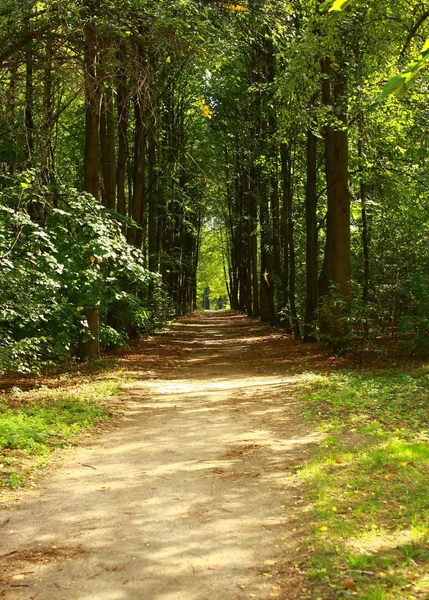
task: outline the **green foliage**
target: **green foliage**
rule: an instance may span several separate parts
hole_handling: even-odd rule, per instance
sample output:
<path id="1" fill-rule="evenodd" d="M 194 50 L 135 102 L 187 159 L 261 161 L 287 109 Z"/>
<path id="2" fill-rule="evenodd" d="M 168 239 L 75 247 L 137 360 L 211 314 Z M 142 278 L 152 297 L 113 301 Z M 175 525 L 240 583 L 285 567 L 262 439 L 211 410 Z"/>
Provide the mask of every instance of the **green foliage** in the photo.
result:
<path id="1" fill-rule="evenodd" d="M 353 0 L 325 0 L 320 6 L 320 10 L 328 10 L 329 12 L 334 11 L 340 11 L 344 10 L 347 6 L 353 2 Z"/>
<path id="2" fill-rule="evenodd" d="M 121 232 L 122 223 L 117 215 L 102 208 L 91 196 L 60 186 L 51 189 L 39 186 L 31 171 L 5 181 L 0 194 L 0 269 L 3 284 L 0 293 L 0 371 L 30 371 L 56 360 L 63 360 L 71 357 L 81 335 L 88 335 L 88 325 L 84 310 L 96 307 L 101 317 L 103 344 L 125 344 L 130 332 L 148 331 L 166 317 L 166 298 L 161 286 L 159 276 L 148 272 L 141 252 L 127 244 Z M 159 309 L 160 314 L 155 318 L 151 315 Z M 149 303 L 149 288 L 153 290 Z"/>
<path id="3" fill-rule="evenodd" d="M 407 90 L 407 87 L 427 65 L 429 58 L 429 38 L 424 45 L 418 57 L 410 62 L 406 69 L 399 74 L 389 80 L 384 87 L 381 94 L 381 99 L 385 98 L 392 93 L 399 97 L 403 96 Z"/>
<path id="4" fill-rule="evenodd" d="M 223 298 L 226 304 L 227 295 L 224 270 L 224 251 L 222 247 L 222 240 L 219 230 L 204 229 L 202 233 L 202 240 L 198 270 L 198 285 L 197 289 L 198 301 L 201 302 L 205 289 L 209 287 L 212 308 L 217 308 L 216 300 Z"/>

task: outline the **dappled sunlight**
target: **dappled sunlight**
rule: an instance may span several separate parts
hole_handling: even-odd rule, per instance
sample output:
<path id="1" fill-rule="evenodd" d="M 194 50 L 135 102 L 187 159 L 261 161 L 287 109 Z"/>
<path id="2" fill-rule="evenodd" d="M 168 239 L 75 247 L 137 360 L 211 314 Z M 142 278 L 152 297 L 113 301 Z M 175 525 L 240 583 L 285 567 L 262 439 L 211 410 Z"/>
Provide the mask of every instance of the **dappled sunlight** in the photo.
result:
<path id="1" fill-rule="evenodd" d="M 393 533 L 386 531 L 381 527 L 370 530 L 366 530 L 358 537 L 348 538 L 344 543 L 347 550 L 352 550 L 360 554 L 372 554 L 394 549 L 411 544 L 418 543 L 426 538 L 423 534 L 412 529 L 405 529 Z"/>
<path id="2" fill-rule="evenodd" d="M 294 378 L 282 379 L 270 377 L 249 377 L 244 379 L 219 381 L 215 379 L 211 383 L 185 380 L 164 381 L 160 380 L 146 382 L 142 382 L 139 387 L 147 388 L 152 393 L 161 395 L 170 394 L 184 394 L 238 389 L 243 390 L 250 388 L 277 385 L 288 383 L 293 383 Z M 130 387 L 136 388 L 132 383 Z"/>
<path id="3" fill-rule="evenodd" d="M 299 504 L 300 484 L 293 472 L 306 458 L 321 436 L 297 420 L 297 401 L 290 396 L 297 376 L 266 370 L 268 353 L 245 362 L 240 344 L 229 344 L 228 334 L 219 347 L 220 358 L 209 352 L 200 356 L 201 348 L 189 345 L 190 332 L 180 324 L 173 328 L 172 338 L 166 338 L 166 361 L 155 365 L 149 379 L 138 361 L 125 388 L 127 396 L 125 415 L 118 428 L 94 441 L 92 447 L 80 450 L 62 469 L 61 475 L 46 483 L 41 496 L 29 499 L 28 510 L 38 517 L 29 519 L 25 510 L 16 512 L 8 530 L 6 553 L 17 546 L 43 542 L 47 546 L 80 546 L 85 552 L 66 562 L 39 564 L 31 582 L 32 592 L 43 597 L 46 589 L 52 590 L 61 575 L 61 599 L 135 600 L 139 597 L 160 600 L 200 600 L 207 597 L 222 600 L 246 592 L 262 599 L 279 596 L 274 590 L 276 577 L 263 577 L 270 565 L 284 559 L 284 545 L 293 546 L 292 525 L 296 518 L 294 506 Z M 253 330 L 262 344 L 264 329 L 250 322 L 248 329 L 242 317 L 228 317 L 226 327 L 232 337 L 237 334 L 231 319 L 238 324 L 245 340 L 252 341 Z M 197 335 L 204 336 L 217 326 L 212 322 L 202 331 L 202 322 L 190 323 Z M 189 350 L 189 360 L 181 350 L 171 355 L 172 346 Z M 226 325 L 223 316 L 219 321 L 219 330 Z M 209 343 L 218 341 L 212 330 Z"/>

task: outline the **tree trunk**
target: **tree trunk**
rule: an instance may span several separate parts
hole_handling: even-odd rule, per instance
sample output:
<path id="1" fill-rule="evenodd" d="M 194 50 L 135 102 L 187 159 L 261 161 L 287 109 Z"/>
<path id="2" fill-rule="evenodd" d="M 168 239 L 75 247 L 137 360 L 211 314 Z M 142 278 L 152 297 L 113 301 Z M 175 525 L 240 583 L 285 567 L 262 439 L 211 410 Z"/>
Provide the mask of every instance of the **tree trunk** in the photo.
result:
<path id="1" fill-rule="evenodd" d="M 307 131 L 307 171 L 306 194 L 306 302 L 304 336 L 304 342 L 316 342 L 315 324 L 316 320 L 316 312 L 318 304 L 318 287 L 317 283 L 318 275 L 318 243 L 317 220 L 317 139 L 310 129 Z"/>
<path id="2" fill-rule="evenodd" d="M 257 225 L 258 221 L 257 206 L 257 199 L 253 190 L 251 188 L 249 202 L 250 202 L 249 211 L 250 242 L 251 269 L 252 295 L 252 312 L 254 317 L 260 317 L 259 298 L 258 260 L 258 244 Z M 249 182 L 253 181 L 252 174 Z M 250 172 L 252 173 L 252 168 Z M 253 187 L 251 182 L 251 187 Z"/>
<path id="3" fill-rule="evenodd" d="M 85 132 L 84 177 L 85 191 L 93 195 L 96 200 L 100 201 L 100 136 L 100 120 L 101 86 L 97 76 L 96 66 L 97 62 L 97 45 L 95 28 L 89 20 L 85 28 L 85 97 L 86 109 Z M 78 347 L 78 358 L 93 360 L 99 358 L 99 316 L 95 306 L 85 307 L 84 315 L 87 319 L 92 338 L 84 340 L 82 335 Z"/>
<path id="4" fill-rule="evenodd" d="M 289 245 L 290 241 L 289 228 L 289 209 L 291 201 L 291 196 L 292 192 L 291 185 L 291 165 L 290 150 L 288 144 L 283 142 L 280 149 L 281 156 L 282 174 L 283 202 L 282 212 L 283 230 L 283 275 L 282 279 L 283 285 L 283 321 L 285 330 L 288 335 L 292 333 L 290 314 L 290 249 Z"/>
<path id="5" fill-rule="evenodd" d="M 358 152 L 360 176 L 360 194 L 361 206 L 362 228 L 362 243 L 364 260 L 363 289 L 362 299 L 365 304 L 368 302 L 369 295 L 370 275 L 369 244 L 369 235 L 367 219 L 366 201 L 367 197 L 367 186 L 364 179 L 363 156 L 364 116 L 361 114 L 358 121 L 358 131 L 359 135 L 358 142 Z"/>
<path id="6" fill-rule="evenodd" d="M 46 52 L 43 82 L 44 87 L 43 92 L 43 115 L 41 137 L 41 180 L 42 184 L 46 185 L 52 180 L 53 176 L 52 145 L 52 136 L 54 124 L 52 94 L 53 81 L 52 62 L 53 55 L 52 36 L 48 32 L 46 43 Z"/>
<path id="7" fill-rule="evenodd" d="M 26 145 L 26 168 L 32 168 L 34 160 L 34 92 L 33 70 L 34 60 L 32 49 L 29 48 L 25 50 L 25 62 L 26 68 L 25 85 L 25 123 Z"/>
<path id="8" fill-rule="evenodd" d="M 145 160 L 145 111 L 142 105 L 142 98 L 136 96 L 134 103 L 135 125 L 134 152 L 134 169 L 133 194 L 131 212 L 131 217 L 136 224 L 130 227 L 127 238 L 130 245 L 137 245 L 138 240 L 137 231 L 137 226 L 141 223 L 142 211 L 144 208 L 145 182 L 145 173 L 146 169 Z"/>
<path id="9" fill-rule="evenodd" d="M 285 270 L 289 266 L 289 273 L 285 278 L 288 283 L 288 289 L 289 293 L 287 298 L 290 310 L 290 326 L 295 339 L 300 339 L 300 329 L 297 314 L 295 296 L 296 272 L 295 257 L 294 234 L 293 205 L 292 177 L 290 148 L 284 144 L 287 150 L 287 157 L 283 157 L 287 166 L 286 179 L 286 192 L 284 196 L 285 207 L 286 225 L 285 237 L 287 241 L 285 245 L 285 250 L 287 249 L 289 254 L 287 262 L 285 259 Z"/>
<path id="10" fill-rule="evenodd" d="M 322 96 L 325 104 L 337 108 L 337 118 L 344 124 L 344 129 L 340 129 L 331 124 L 327 125 L 324 132 L 325 142 L 325 161 L 328 203 L 325 256 L 321 275 L 319 279 L 319 295 L 324 298 L 325 314 L 328 318 L 321 322 L 321 333 L 329 333 L 330 338 L 329 342 L 336 351 L 343 351 L 346 347 L 348 331 L 347 318 L 350 302 L 351 259 L 350 250 L 350 197 L 348 185 L 348 151 L 347 118 L 343 104 L 346 87 L 344 74 L 340 66 L 338 72 L 333 73 L 328 58 L 321 61 L 322 71 L 325 75 L 322 86 Z"/>
<path id="11" fill-rule="evenodd" d="M 84 335 L 81 335 L 80 338 L 77 355 L 82 360 L 93 360 L 99 358 L 99 317 L 97 309 L 95 307 L 87 308 L 83 312 L 88 324 L 89 332 L 92 337 L 86 340 Z"/>
<path id="12" fill-rule="evenodd" d="M 116 174 L 115 169 L 116 165 L 115 148 L 115 133 L 114 110 L 113 88 L 110 80 L 108 85 L 104 87 L 104 91 L 101 108 L 101 120 L 100 124 L 101 136 L 101 151 L 103 179 L 104 197 L 104 203 L 107 209 L 116 210 Z"/>
<path id="13" fill-rule="evenodd" d="M 85 28 L 85 103 L 86 107 L 85 122 L 85 145 L 84 168 L 84 185 L 85 191 L 93 195 L 100 202 L 100 111 L 102 91 L 100 81 L 98 80 L 96 68 L 97 59 L 96 38 L 95 28 L 89 21 Z"/>
<path id="14" fill-rule="evenodd" d="M 116 77 L 117 115 L 118 143 L 117 172 L 117 212 L 124 216 L 127 214 L 126 205 L 126 187 L 128 154 L 128 110 L 129 92 L 127 84 L 126 69 L 126 55 L 125 42 L 121 40 L 117 53 L 118 68 Z"/>
<path id="15" fill-rule="evenodd" d="M 148 262 L 149 270 L 154 272 L 158 271 L 159 260 L 158 235 L 158 214 L 157 205 L 156 182 L 157 175 L 156 172 L 156 121 L 152 111 L 149 121 L 149 130 L 148 134 L 149 138 L 148 147 L 148 233 Z"/>

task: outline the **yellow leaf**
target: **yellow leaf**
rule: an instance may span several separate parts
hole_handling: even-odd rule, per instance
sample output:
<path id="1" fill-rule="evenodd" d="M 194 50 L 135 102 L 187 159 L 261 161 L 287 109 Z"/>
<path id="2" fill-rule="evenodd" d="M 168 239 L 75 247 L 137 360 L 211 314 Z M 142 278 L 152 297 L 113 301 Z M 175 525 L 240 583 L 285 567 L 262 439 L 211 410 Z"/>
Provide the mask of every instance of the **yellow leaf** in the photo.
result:
<path id="1" fill-rule="evenodd" d="M 239 13 L 243 13 L 248 12 L 248 8 L 240 4 L 229 4 L 225 7 L 229 10 L 233 12 Z"/>
<path id="2" fill-rule="evenodd" d="M 189 515 L 185 514 L 180 517 L 185 520 L 185 519 L 189 519 L 190 518 Z"/>
<path id="3" fill-rule="evenodd" d="M 204 117 L 211 119 L 213 114 L 209 106 L 206 102 L 205 98 L 202 98 L 199 105 Z"/>
<path id="4" fill-rule="evenodd" d="M 327 531 L 328 531 L 328 527 L 326 526 L 322 526 L 321 528 L 320 526 L 320 531 L 324 532 Z"/>
<path id="5" fill-rule="evenodd" d="M 84 310 L 84 306 L 78 306 L 77 308 L 77 312 L 78 310 L 79 312 Z"/>
<path id="6" fill-rule="evenodd" d="M 96 260 L 95 256 L 91 255 L 90 258 L 91 263 L 94 263 Z"/>
<path id="7" fill-rule="evenodd" d="M 332 507 L 332 511 L 335 512 L 337 512 L 338 508 L 337 510 L 337 507 Z"/>

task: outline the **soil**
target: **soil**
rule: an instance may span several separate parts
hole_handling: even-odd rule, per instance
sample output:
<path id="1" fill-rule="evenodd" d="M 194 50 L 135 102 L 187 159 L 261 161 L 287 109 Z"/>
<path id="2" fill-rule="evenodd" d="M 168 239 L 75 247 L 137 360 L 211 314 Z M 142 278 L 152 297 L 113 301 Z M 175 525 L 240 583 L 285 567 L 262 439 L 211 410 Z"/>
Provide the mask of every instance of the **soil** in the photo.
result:
<path id="1" fill-rule="evenodd" d="M 308 368 L 318 355 L 314 348 L 298 358 L 292 354 L 292 344 L 282 333 L 238 314 L 209 312 L 183 317 L 165 332 L 141 343 L 139 351 L 120 358 L 131 375 L 123 398 L 125 413 L 116 428 L 95 437 L 86 447 L 69 450 L 57 470 L 39 481 L 37 490 L 21 492 L 17 504 L 0 511 L 0 597 L 9 600 L 191 600 L 292 599 L 312 597 L 298 565 L 302 523 L 308 509 L 300 480 L 295 473 L 308 459 L 320 437 L 300 416 L 302 407 L 294 394 L 295 372 Z"/>

